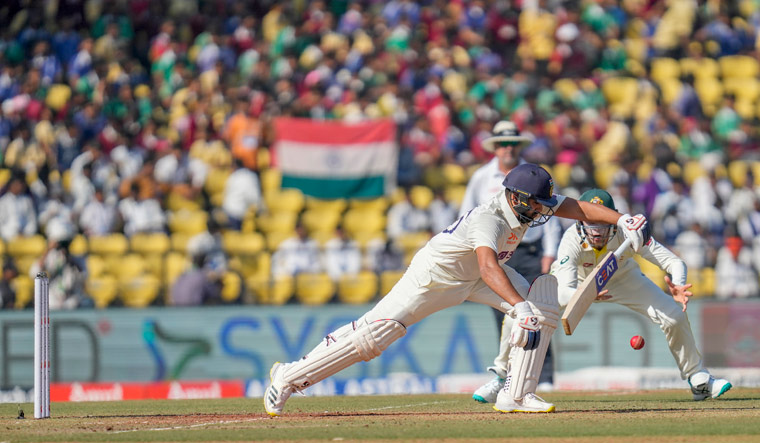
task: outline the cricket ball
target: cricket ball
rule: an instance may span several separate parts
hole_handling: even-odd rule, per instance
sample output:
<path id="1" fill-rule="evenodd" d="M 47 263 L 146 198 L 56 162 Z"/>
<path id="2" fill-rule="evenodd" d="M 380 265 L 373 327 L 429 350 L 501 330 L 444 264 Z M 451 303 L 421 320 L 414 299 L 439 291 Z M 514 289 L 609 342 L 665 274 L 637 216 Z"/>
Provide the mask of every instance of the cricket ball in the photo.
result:
<path id="1" fill-rule="evenodd" d="M 644 338 L 638 335 L 634 336 L 630 339 L 630 344 L 633 349 L 638 350 L 644 347 L 645 343 L 645 342 Z"/>

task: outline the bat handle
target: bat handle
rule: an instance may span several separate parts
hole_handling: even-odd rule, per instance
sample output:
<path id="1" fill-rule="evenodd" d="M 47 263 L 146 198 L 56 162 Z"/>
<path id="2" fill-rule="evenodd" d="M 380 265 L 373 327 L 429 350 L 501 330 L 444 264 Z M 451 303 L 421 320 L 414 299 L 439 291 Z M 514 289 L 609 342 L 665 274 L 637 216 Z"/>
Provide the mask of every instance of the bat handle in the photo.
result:
<path id="1" fill-rule="evenodd" d="M 622 257 L 621 256 L 625 251 L 631 244 L 631 239 L 626 238 L 624 241 L 614 252 L 614 255 L 618 258 Z"/>

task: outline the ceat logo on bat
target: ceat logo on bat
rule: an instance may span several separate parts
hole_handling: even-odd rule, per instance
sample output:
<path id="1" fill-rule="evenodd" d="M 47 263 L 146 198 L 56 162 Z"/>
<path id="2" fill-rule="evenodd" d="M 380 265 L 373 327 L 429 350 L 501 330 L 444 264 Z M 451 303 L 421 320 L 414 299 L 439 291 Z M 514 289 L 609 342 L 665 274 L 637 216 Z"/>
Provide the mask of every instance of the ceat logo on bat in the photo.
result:
<path id="1" fill-rule="evenodd" d="M 611 255 L 609 259 L 603 264 L 595 278 L 597 288 L 597 292 L 601 291 L 607 283 L 617 270 L 618 266 L 617 261 L 614 255 Z"/>

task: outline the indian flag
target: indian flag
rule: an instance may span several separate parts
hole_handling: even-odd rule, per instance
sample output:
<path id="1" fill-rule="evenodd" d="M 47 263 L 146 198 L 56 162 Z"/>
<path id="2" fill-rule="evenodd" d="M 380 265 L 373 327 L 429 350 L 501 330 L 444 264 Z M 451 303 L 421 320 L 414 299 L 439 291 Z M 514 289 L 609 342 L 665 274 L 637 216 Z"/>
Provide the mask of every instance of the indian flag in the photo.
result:
<path id="1" fill-rule="evenodd" d="M 395 187 L 398 158 L 395 123 L 391 120 L 376 120 L 352 124 L 338 122 L 291 118 L 277 118 L 274 122 L 275 133 L 274 160 L 282 175 L 282 188 L 299 188 L 305 195 L 323 199 L 346 198 L 372 198 L 391 194 Z"/>

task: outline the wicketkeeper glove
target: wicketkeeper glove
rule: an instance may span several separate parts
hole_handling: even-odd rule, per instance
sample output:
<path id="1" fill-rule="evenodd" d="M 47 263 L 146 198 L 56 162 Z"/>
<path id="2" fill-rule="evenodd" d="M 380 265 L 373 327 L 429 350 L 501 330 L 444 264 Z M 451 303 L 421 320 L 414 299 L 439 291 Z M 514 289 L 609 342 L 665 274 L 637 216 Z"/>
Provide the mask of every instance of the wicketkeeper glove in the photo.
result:
<path id="1" fill-rule="evenodd" d="M 526 350 L 531 350 L 537 348 L 540 341 L 540 323 L 539 318 L 535 315 L 530 306 L 527 302 L 523 301 L 514 305 L 515 319 L 511 330 L 509 343 L 513 346 L 523 347 Z"/>
<path id="2" fill-rule="evenodd" d="M 640 214 L 633 216 L 625 214 L 618 219 L 617 224 L 620 229 L 626 237 L 631 240 L 631 246 L 637 253 L 643 245 L 648 244 L 651 238 L 651 232 L 649 224 L 645 216 Z"/>

